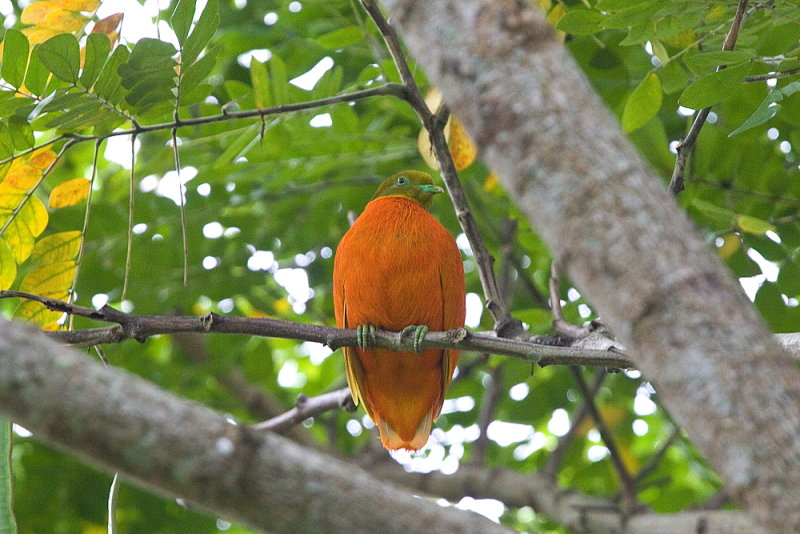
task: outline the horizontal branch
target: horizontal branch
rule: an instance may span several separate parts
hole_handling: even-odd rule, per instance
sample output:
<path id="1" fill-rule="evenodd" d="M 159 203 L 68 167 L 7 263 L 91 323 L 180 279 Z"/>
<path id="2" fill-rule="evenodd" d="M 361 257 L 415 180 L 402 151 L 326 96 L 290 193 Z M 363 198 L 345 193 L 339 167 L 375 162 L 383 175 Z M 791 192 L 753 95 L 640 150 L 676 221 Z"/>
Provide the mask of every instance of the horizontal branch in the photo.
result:
<path id="1" fill-rule="evenodd" d="M 155 492 L 181 498 L 210 513 L 267 532 L 324 532 L 335 534 L 434 532 L 445 534 L 506 534 L 511 531 L 473 513 L 440 506 L 380 480 L 349 463 L 296 444 L 271 432 L 260 432 L 212 411 L 198 403 L 179 398 L 138 377 L 114 367 L 107 367 L 87 356 L 57 344 L 24 325 L 0 320 L 0 415 L 8 417 L 32 431 L 35 436 L 110 473 L 118 472 L 129 481 Z"/>
<path id="2" fill-rule="evenodd" d="M 322 343 L 335 350 L 343 346 L 357 346 L 357 333 L 355 329 L 345 329 L 266 318 L 233 317 L 211 313 L 204 316 L 156 316 L 128 314 L 107 306 L 97 309 L 70 304 L 63 301 L 16 291 L 0 291 L 0 298 L 20 297 L 39 302 L 52 310 L 105 322 L 117 323 L 116 326 L 72 331 L 49 332 L 49 336 L 62 343 L 77 346 L 89 346 L 98 344 L 117 343 L 127 339 L 135 339 L 141 342 L 153 335 L 187 332 L 239 334 L 300 340 Z M 503 355 L 534 362 L 543 365 L 571 365 L 600 366 L 612 368 L 634 368 L 630 359 L 610 346 L 601 350 L 548 345 L 527 341 L 497 337 L 488 333 L 473 333 L 462 328 L 444 332 L 427 332 L 422 343 L 423 348 L 446 348 Z M 400 333 L 377 330 L 374 339 L 375 346 L 397 350 L 413 351 L 414 339 Z"/>
<path id="3" fill-rule="evenodd" d="M 405 99 L 406 88 L 400 84 L 388 83 L 380 86 L 362 90 L 314 100 L 233 112 L 225 112 L 215 115 L 185 119 L 178 118 L 171 122 L 142 126 L 136 125 L 132 128 L 124 130 L 116 130 L 104 135 L 88 135 L 72 134 L 64 136 L 76 141 L 95 141 L 112 137 L 130 135 L 138 135 L 154 131 L 170 130 L 188 126 L 195 126 L 237 119 L 256 118 L 314 109 L 330 105 L 360 100 L 377 96 L 394 96 L 398 98 Z"/>

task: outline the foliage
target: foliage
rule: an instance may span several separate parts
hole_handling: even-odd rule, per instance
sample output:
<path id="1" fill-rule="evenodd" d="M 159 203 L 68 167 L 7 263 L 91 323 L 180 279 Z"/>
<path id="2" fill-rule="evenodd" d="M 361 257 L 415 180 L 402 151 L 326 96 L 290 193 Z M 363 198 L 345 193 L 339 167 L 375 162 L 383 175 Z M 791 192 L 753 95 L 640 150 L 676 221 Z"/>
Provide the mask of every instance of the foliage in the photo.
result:
<path id="1" fill-rule="evenodd" d="M 0 289 L 14 288 L 97 306 L 105 302 L 143 314 L 215 312 L 333 324 L 330 280 L 333 250 L 348 226 L 348 212 L 360 212 L 380 178 L 404 168 L 425 168 L 415 144 L 425 145 L 417 117 L 403 101 L 386 95 L 297 112 L 235 118 L 240 113 L 345 94 L 400 79 L 377 30 L 355 3 L 343 0 L 219 2 L 211 0 L 195 13 L 195 2 L 180 0 L 158 14 L 163 34 L 131 43 L 119 38 L 120 15 L 97 16 L 97 0 L 36 1 L 7 20 L 0 73 Z M 800 232 L 797 128 L 800 7 L 784 0 L 751 5 L 733 51 L 720 51 L 736 6 L 716 2 L 639 0 L 543 1 L 537 2 L 564 36 L 567 46 L 638 148 L 667 181 L 672 171 L 674 146 L 692 123 L 684 108 L 715 107 L 699 137 L 681 203 L 736 276 L 746 280 L 755 304 L 774 331 L 794 331 L 798 322 Z M 583 401 L 567 368 L 536 368 L 520 362 L 465 354 L 442 418 L 428 447 L 420 455 L 397 457 L 417 469 L 450 468 L 471 460 L 479 437 L 477 421 L 491 377 L 499 377 L 499 394 L 488 430 L 486 464 L 526 471 L 543 470 Z M 218 336 L 196 341 L 164 336 L 141 345 L 130 342 L 103 349 L 108 360 L 177 393 L 251 422 L 257 419 L 226 378 L 234 370 L 289 409 L 300 392 L 311 396 L 344 386 L 342 359 L 315 345 L 284 340 Z M 609 375 L 594 398 L 627 468 L 633 474 L 649 469 L 638 485 L 638 499 L 664 514 L 700 504 L 722 485 L 689 442 L 680 436 L 650 465 L 676 430 L 651 387 L 634 372 Z M 460 176 L 513 312 L 535 333 L 549 333 L 551 318 L 545 304 L 550 262 L 545 246 L 480 162 L 465 167 Z M 19 435 L 13 453 L 17 517 L 21 532 L 100 532 L 111 479 Z M 219 523 L 175 503 L 123 485 L 116 514 L 121 532 L 216 532 Z M 560 484 L 586 493 L 613 495 L 620 485 L 593 422 L 578 422 L 558 475 Z M 302 426 L 316 443 L 336 447 L 345 455 L 366 454 L 374 437 L 363 413 L 329 412 Z M 36 304 L 0 300 L 1 312 L 57 329 L 64 319 Z M 558 526 L 524 508 L 504 510 L 501 521 L 528 532 L 559 532 Z M 577 324 L 597 318 L 575 287 L 562 286 L 565 318 Z M 440 198 L 432 211 L 455 234 L 461 234 L 451 206 Z M 464 246 L 468 292 L 481 295 L 475 263 Z M 492 318 L 484 312 L 471 326 L 490 331 Z M 412 65 L 417 83 L 426 88 L 424 73 Z M 517 231 L 508 233 L 509 220 L 519 221 Z M 97 326 L 77 319 L 75 327 Z M 184 238 L 187 250 L 184 285 Z"/>

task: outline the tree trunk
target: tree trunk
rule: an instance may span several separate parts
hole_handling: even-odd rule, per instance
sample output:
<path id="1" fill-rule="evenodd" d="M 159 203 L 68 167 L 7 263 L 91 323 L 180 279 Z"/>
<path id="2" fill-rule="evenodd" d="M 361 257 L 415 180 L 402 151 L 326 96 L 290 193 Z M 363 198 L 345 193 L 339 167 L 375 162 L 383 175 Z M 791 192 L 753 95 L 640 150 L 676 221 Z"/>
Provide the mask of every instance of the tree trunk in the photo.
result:
<path id="1" fill-rule="evenodd" d="M 555 32 L 529 0 L 384 0 L 410 49 L 479 146 L 483 161 L 498 173 L 503 184 L 541 234 L 572 279 L 629 349 L 672 413 L 727 482 L 727 491 L 770 532 L 800 533 L 800 372 L 770 335 L 735 280 L 693 228 L 688 219 L 666 192 L 663 184 L 622 133 L 616 121 L 557 38 Z"/>

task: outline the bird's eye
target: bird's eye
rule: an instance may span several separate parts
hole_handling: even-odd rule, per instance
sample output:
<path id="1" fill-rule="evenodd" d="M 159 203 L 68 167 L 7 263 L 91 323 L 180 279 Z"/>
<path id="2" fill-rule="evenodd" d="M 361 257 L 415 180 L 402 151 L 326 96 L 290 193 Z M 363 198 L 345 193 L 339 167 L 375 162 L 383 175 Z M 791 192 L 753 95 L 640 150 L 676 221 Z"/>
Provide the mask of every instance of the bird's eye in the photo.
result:
<path id="1" fill-rule="evenodd" d="M 403 176 L 397 178 L 395 184 L 398 185 L 408 185 L 409 181 L 407 177 Z"/>

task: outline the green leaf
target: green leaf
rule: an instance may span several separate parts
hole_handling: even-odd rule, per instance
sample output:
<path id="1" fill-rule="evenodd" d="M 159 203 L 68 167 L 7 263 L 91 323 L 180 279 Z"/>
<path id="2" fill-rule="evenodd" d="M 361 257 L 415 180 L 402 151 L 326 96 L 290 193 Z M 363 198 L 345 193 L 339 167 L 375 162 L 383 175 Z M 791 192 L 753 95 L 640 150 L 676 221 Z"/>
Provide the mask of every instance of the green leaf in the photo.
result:
<path id="1" fill-rule="evenodd" d="M 118 72 L 120 65 L 125 64 L 130 54 L 129 50 L 123 46 L 117 46 L 106 63 L 94 87 L 94 91 L 97 96 L 113 104 L 117 104 L 121 100 L 124 95 L 124 88 L 121 87 L 121 81 Z"/>
<path id="2" fill-rule="evenodd" d="M 596 33 L 601 30 L 600 23 L 604 18 L 604 14 L 596 10 L 578 8 L 569 11 L 560 18 L 556 25 L 557 29 L 564 32 L 575 35 L 590 35 Z"/>
<path id="3" fill-rule="evenodd" d="M 679 61 L 672 61 L 668 63 L 661 69 L 659 77 L 662 84 L 662 89 L 665 94 L 670 94 L 680 89 L 684 89 L 686 87 L 688 80 L 688 75 L 682 66 Z"/>
<path id="4" fill-rule="evenodd" d="M 683 106 L 697 110 L 711 106 L 734 95 L 736 89 L 750 70 L 751 65 L 749 61 L 748 63 L 724 69 L 700 78 L 685 89 L 679 98 L 679 103 Z"/>
<path id="5" fill-rule="evenodd" d="M 16 115 L 9 118 L 9 127 L 13 141 L 15 150 L 19 151 L 31 148 L 34 144 L 34 138 L 33 131 L 29 122 L 25 119 Z"/>
<path id="6" fill-rule="evenodd" d="M 4 123 L 0 121 L 0 159 L 6 159 L 14 154 L 14 143 L 13 136 L 8 126 Z"/>
<path id="7" fill-rule="evenodd" d="M 25 80 L 25 85 L 31 93 L 38 96 L 42 96 L 50 74 L 40 59 L 38 52 L 39 45 L 37 45 L 31 53 Z"/>
<path id="8" fill-rule="evenodd" d="M 17 526 L 13 510 L 13 494 L 14 488 L 12 472 L 12 461 L 11 457 L 12 441 L 12 424 L 10 420 L 4 418 L 0 418 L 0 533 L 5 534 L 16 534 L 17 530 Z"/>
<path id="9" fill-rule="evenodd" d="M 273 105 L 279 105 L 287 103 L 288 99 L 288 78 L 286 66 L 282 59 L 277 54 L 273 54 L 268 62 L 269 72 L 271 80 L 272 93 L 274 97 L 273 101 Z"/>
<path id="10" fill-rule="evenodd" d="M 719 51 L 697 54 L 687 57 L 686 62 L 687 67 L 693 72 L 697 74 L 704 74 L 711 70 L 723 65 L 730 65 L 742 63 L 748 61 L 754 57 L 752 53 L 740 50 L 734 50 L 732 51 Z"/>
<path id="11" fill-rule="evenodd" d="M 336 50 L 341 49 L 347 46 L 361 41 L 364 37 L 360 28 L 355 25 L 350 25 L 322 35 L 317 39 L 318 43 L 324 48 L 331 50 Z"/>
<path id="12" fill-rule="evenodd" d="M 76 124 L 82 124 L 86 117 L 90 116 L 101 109 L 105 109 L 100 101 L 94 100 L 82 104 L 68 111 L 48 122 L 46 127 L 53 128 L 58 128 L 64 130 L 68 130 L 74 128 Z"/>
<path id="13" fill-rule="evenodd" d="M 769 93 L 765 99 L 748 119 L 728 135 L 730 137 L 762 124 L 774 117 L 778 113 L 782 107 L 779 103 L 785 98 L 799 91 L 800 91 L 800 81 L 794 81 L 779 89 L 774 90 Z"/>
<path id="14" fill-rule="evenodd" d="M 189 33 L 196 6 L 195 0 L 179 0 L 170 18 L 171 25 L 176 34 L 179 44 L 183 45 Z"/>
<path id="15" fill-rule="evenodd" d="M 208 0 L 207 4 L 200 16 L 194 28 L 183 46 L 181 53 L 181 60 L 183 64 L 192 64 L 214 35 L 220 23 L 220 17 L 218 11 L 218 0 Z"/>
<path id="16" fill-rule="evenodd" d="M 92 33 L 87 37 L 84 67 L 80 79 L 81 84 L 87 89 L 91 89 L 94 84 L 97 80 L 107 59 L 110 49 L 110 41 L 106 35 L 99 33 Z"/>
<path id="17" fill-rule="evenodd" d="M 740 126 L 728 134 L 728 138 L 760 125 L 766 122 L 775 116 L 781 108 L 781 105 L 777 103 L 783 99 L 783 95 L 778 92 L 773 91 L 768 94 L 766 98 L 753 113 L 750 117 L 743 122 Z"/>
<path id="18" fill-rule="evenodd" d="M 772 224 L 762 219 L 747 215 L 741 214 L 737 214 L 735 218 L 736 226 L 742 231 L 756 235 L 763 235 L 768 231 L 775 231 L 776 227 Z"/>
<path id="19" fill-rule="evenodd" d="M 53 37 L 41 44 L 38 48 L 39 57 L 46 68 L 61 80 L 74 84 L 78 82 L 78 74 L 80 67 L 80 48 L 77 40 L 73 34 L 61 34 Z"/>
<path id="20" fill-rule="evenodd" d="M 271 105 L 269 82 L 266 63 L 263 63 L 253 58 L 250 64 L 250 74 L 255 104 L 257 108 L 263 108 Z"/>
<path id="21" fill-rule="evenodd" d="M 663 97 L 660 79 L 655 73 L 648 73 L 642 81 L 634 90 L 629 97 L 624 108 L 621 121 L 623 129 L 626 133 L 638 129 L 652 119 L 660 109 Z"/>
<path id="22" fill-rule="evenodd" d="M 190 91 L 196 87 L 202 82 L 206 81 L 216 64 L 217 58 L 222 49 L 222 46 L 216 46 L 210 50 L 200 59 L 191 65 L 184 71 L 181 83 L 181 92 L 182 94 Z M 253 63 L 258 63 L 257 61 L 253 60 Z"/>
<path id="23" fill-rule="evenodd" d="M 619 11 L 634 7 L 640 4 L 648 4 L 652 2 L 652 0 L 601 0 L 597 2 L 596 9 L 604 11 Z"/>
<path id="24" fill-rule="evenodd" d="M 29 50 L 29 43 L 27 37 L 18 30 L 14 29 L 8 29 L 5 35 L 3 49 L 2 66 L 0 73 L 4 79 L 17 88 L 22 87 L 28 62 Z"/>
<path id="25" fill-rule="evenodd" d="M 715 204 L 693 197 L 690 204 L 712 220 L 723 225 L 730 225 L 736 215 L 732 210 L 720 207 Z"/>
<path id="26" fill-rule="evenodd" d="M 782 292 L 790 296 L 796 296 L 800 294 L 800 264 L 790 259 L 781 266 L 776 282 Z"/>
<path id="27" fill-rule="evenodd" d="M 173 58 L 177 53 L 175 47 L 170 43 L 151 38 L 143 38 L 138 41 L 131 52 L 127 62 L 128 67 L 134 71 L 147 71 L 166 68 L 175 64 Z"/>

